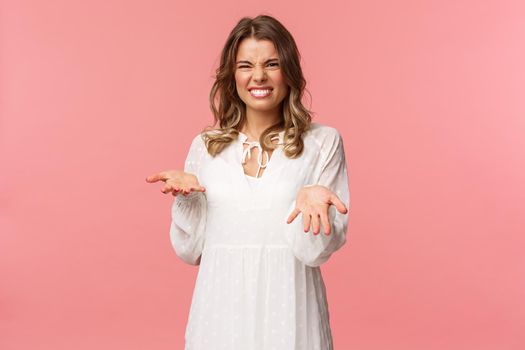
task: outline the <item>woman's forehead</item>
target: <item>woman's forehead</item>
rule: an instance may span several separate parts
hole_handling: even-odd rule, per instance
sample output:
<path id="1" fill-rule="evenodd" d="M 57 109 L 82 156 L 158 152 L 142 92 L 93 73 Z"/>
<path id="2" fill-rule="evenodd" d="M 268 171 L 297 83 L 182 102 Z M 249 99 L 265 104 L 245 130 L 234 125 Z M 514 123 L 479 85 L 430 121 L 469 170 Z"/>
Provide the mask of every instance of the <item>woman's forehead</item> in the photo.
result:
<path id="1" fill-rule="evenodd" d="M 252 38 L 247 38 L 249 39 L 245 39 L 240 43 L 237 54 L 237 60 L 245 60 L 254 61 L 260 60 L 265 61 L 274 58 L 278 58 L 278 55 L 274 45 L 271 41 L 267 40 L 256 40 Z"/>

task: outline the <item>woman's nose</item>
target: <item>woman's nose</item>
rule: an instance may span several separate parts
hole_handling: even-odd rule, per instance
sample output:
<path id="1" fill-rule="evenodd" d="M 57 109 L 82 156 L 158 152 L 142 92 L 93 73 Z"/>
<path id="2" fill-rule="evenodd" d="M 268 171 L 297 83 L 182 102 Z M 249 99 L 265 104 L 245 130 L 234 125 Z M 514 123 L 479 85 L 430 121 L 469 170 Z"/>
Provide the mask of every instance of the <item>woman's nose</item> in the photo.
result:
<path id="1" fill-rule="evenodd" d="M 266 72 L 265 72 L 264 68 L 256 66 L 254 69 L 253 75 L 253 79 L 257 81 L 264 80 L 266 76 Z"/>

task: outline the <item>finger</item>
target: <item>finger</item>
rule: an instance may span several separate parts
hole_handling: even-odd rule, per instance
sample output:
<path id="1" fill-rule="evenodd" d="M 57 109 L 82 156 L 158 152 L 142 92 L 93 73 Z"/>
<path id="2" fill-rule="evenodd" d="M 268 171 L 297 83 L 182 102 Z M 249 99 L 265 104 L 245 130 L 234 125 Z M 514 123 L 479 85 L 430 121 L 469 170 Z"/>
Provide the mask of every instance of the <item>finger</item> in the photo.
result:
<path id="1" fill-rule="evenodd" d="M 330 233 L 331 225 L 330 225 L 328 217 L 327 212 L 325 212 L 320 215 L 321 221 L 321 223 L 324 229 L 324 231 L 326 235 L 330 235 Z"/>
<path id="2" fill-rule="evenodd" d="M 184 189 L 178 185 L 166 183 L 165 188 L 164 186 L 164 191 L 165 193 L 175 191 L 180 192 Z"/>
<path id="3" fill-rule="evenodd" d="M 159 173 L 151 175 L 147 177 L 146 176 L 146 181 L 150 183 L 153 183 L 158 181 L 161 180 L 163 181 L 167 179 L 166 173 L 164 172 L 159 172 Z"/>
<path id="4" fill-rule="evenodd" d="M 193 188 L 188 188 L 190 189 L 182 189 L 182 192 L 184 196 L 188 196 L 192 191 L 193 193 Z"/>
<path id="5" fill-rule="evenodd" d="M 205 192 L 205 188 L 202 186 L 194 186 L 190 187 L 191 192 L 192 191 L 196 191 Z"/>
<path id="6" fill-rule="evenodd" d="M 309 232 L 310 229 L 311 217 L 308 213 L 308 215 L 305 215 L 303 212 L 302 218 L 303 216 L 303 221 L 304 231 L 305 233 Z"/>
<path id="7" fill-rule="evenodd" d="M 286 223 L 287 221 L 287 224 L 291 223 L 297 216 L 300 212 L 301 211 L 297 208 L 296 207 L 288 217 Z"/>
<path id="8" fill-rule="evenodd" d="M 340 213 L 345 214 L 348 212 L 348 211 L 344 203 L 334 194 L 332 194 L 330 198 L 331 203 L 334 204 L 336 208 Z"/>
<path id="9" fill-rule="evenodd" d="M 320 225 L 319 216 L 318 214 L 314 214 L 312 215 L 313 227 L 313 234 L 315 235 L 319 234 L 320 229 Z"/>
<path id="10" fill-rule="evenodd" d="M 171 192 L 173 189 L 174 188 L 170 185 L 165 185 L 161 190 L 161 192 L 166 193 Z"/>

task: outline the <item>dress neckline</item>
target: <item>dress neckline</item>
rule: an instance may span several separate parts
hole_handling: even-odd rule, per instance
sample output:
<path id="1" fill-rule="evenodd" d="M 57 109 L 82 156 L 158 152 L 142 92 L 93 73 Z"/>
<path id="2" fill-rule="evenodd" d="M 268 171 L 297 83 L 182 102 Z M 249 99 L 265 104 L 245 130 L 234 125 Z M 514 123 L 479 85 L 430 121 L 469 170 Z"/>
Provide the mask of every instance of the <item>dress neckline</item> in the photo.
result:
<path id="1" fill-rule="evenodd" d="M 245 173 L 245 175 L 248 179 L 258 181 L 256 180 L 260 180 L 262 177 L 263 176 L 258 177 L 252 176 Z"/>
<path id="2" fill-rule="evenodd" d="M 261 145 L 259 141 L 247 141 L 248 136 L 240 131 L 239 132 L 239 140 L 241 144 L 242 150 L 241 162 L 241 166 L 244 175 L 248 177 L 248 179 L 253 179 L 257 180 L 261 179 L 263 175 L 259 176 L 261 169 L 266 168 L 269 163 L 271 163 L 271 160 L 266 150 L 263 151 Z M 248 158 L 251 158 L 251 152 L 252 148 L 258 148 L 259 151 L 257 157 L 258 169 L 255 176 L 251 176 L 246 174 L 242 165 L 246 162 Z M 282 144 L 282 142 L 284 135 L 284 130 L 280 132 L 279 131 L 278 135 L 272 137 L 272 140 L 278 139 L 277 146 L 274 151 L 271 158 L 273 159 L 276 150 L 278 150 Z M 244 144 L 248 144 L 248 148 L 244 148 Z M 263 161 L 264 157 L 267 160 Z"/>
<path id="3" fill-rule="evenodd" d="M 260 144 L 259 141 L 248 141 L 248 136 L 244 133 L 240 131 L 238 131 L 240 140 L 242 142 L 247 142 Z M 284 137 L 284 133 L 285 131 L 283 130 L 278 133 L 278 137 L 279 137 L 278 141 L 278 145 L 283 145 Z"/>

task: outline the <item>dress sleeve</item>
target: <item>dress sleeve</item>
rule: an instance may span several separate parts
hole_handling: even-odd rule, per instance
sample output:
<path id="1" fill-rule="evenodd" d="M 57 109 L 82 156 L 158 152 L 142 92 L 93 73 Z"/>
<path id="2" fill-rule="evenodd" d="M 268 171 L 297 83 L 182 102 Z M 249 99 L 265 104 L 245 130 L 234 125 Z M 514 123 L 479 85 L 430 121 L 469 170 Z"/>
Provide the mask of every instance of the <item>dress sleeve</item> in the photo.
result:
<path id="1" fill-rule="evenodd" d="M 339 213 L 333 204 L 329 206 L 328 216 L 331 227 L 330 235 L 326 235 L 321 222 L 319 234 L 313 236 L 313 226 L 312 221 L 308 232 L 304 232 L 302 214 L 301 212 L 290 224 L 286 224 L 285 239 L 292 249 L 295 256 L 306 265 L 314 267 L 320 265 L 328 260 L 330 256 L 346 242 L 346 234 L 350 209 L 348 176 L 342 137 L 335 128 L 330 128 L 322 140 L 320 163 L 321 167 L 314 177 L 314 181 L 307 185 L 321 185 L 326 187 L 336 194 L 340 200 L 344 203 L 348 210 L 346 214 Z M 294 200 L 287 213 L 287 218 L 295 208 L 296 200 Z"/>
<path id="2" fill-rule="evenodd" d="M 205 193 L 196 191 L 192 191 L 186 197 L 181 194 L 177 195 L 172 203 L 171 212 L 170 241 L 177 255 L 185 262 L 192 265 L 200 265 L 200 257 L 203 249 L 205 238 L 207 207 L 207 203 Z M 184 171 L 193 174 L 199 178 L 199 170 L 207 150 L 199 133 L 193 140 L 186 158 L 184 167 Z"/>

